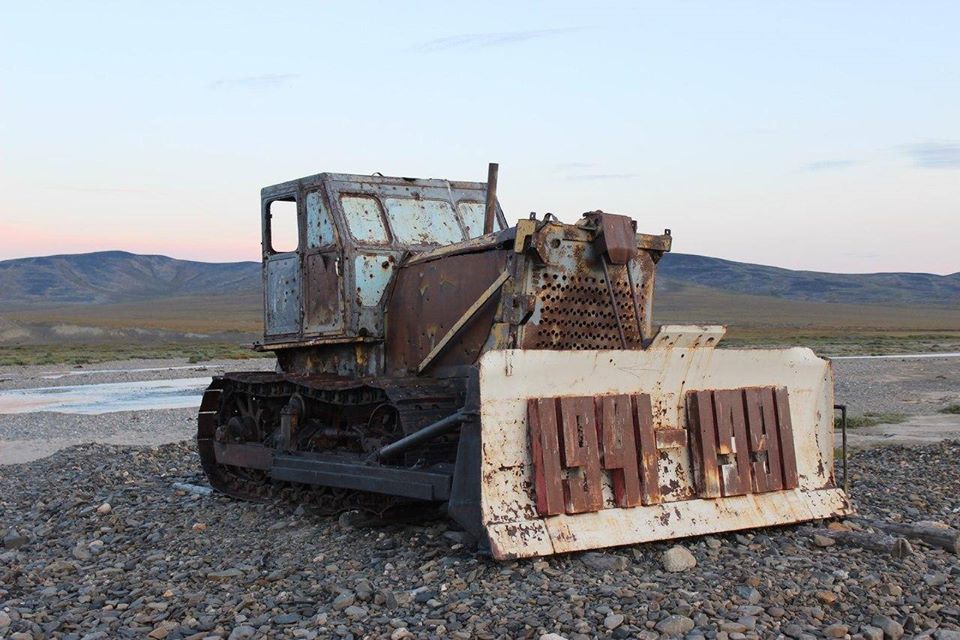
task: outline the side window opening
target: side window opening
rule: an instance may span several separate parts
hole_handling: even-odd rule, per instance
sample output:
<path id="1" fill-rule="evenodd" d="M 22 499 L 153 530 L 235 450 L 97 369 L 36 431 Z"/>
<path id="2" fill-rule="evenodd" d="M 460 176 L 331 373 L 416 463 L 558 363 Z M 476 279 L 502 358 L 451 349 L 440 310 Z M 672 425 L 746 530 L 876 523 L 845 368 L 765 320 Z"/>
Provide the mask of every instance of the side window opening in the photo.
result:
<path id="1" fill-rule="evenodd" d="M 389 240 L 379 202 L 375 197 L 367 196 L 343 195 L 340 200 L 350 233 L 356 241 L 363 243 L 388 244 Z"/>
<path id="2" fill-rule="evenodd" d="M 315 191 L 307 194 L 305 201 L 307 230 L 306 245 L 308 249 L 312 249 L 337 244 L 337 237 L 336 230 L 329 212 L 319 192 Z"/>
<path id="3" fill-rule="evenodd" d="M 297 205 L 295 199 L 293 197 L 271 201 L 268 206 L 268 235 L 270 243 L 270 251 L 274 253 L 295 252 L 299 247 L 299 232 L 297 214 Z"/>

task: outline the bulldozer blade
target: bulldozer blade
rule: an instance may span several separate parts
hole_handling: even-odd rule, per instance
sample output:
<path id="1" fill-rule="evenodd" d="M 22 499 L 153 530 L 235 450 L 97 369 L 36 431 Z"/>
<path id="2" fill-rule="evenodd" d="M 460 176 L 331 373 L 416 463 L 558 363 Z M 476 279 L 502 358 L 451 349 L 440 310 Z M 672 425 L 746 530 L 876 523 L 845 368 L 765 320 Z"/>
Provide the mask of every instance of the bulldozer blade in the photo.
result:
<path id="1" fill-rule="evenodd" d="M 499 350 L 486 353 L 480 361 L 481 435 L 481 514 L 493 556 L 499 559 L 528 557 L 800 522 L 849 514 L 853 510 L 844 492 L 836 487 L 833 469 L 833 381 L 831 365 L 806 348 L 739 350 L 714 348 L 725 330 L 718 326 L 664 326 L 647 349 L 632 351 Z"/>

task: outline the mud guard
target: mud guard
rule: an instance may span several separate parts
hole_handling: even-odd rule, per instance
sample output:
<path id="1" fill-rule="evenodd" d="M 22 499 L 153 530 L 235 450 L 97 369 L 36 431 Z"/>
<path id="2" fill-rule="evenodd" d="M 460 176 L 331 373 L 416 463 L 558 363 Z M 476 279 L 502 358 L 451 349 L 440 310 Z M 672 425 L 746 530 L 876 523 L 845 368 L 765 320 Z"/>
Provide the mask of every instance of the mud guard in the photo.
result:
<path id="1" fill-rule="evenodd" d="M 833 379 L 831 365 L 808 349 L 752 350 L 715 349 L 725 329 L 714 326 L 664 326 L 648 348 L 642 351 L 575 351 L 515 350 L 489 351 L 480 360 L 480 516 L 495 559 L 528 557 L 806 521 L 852 513 L 847 497 L 835 484 L 833 472 Z"/>

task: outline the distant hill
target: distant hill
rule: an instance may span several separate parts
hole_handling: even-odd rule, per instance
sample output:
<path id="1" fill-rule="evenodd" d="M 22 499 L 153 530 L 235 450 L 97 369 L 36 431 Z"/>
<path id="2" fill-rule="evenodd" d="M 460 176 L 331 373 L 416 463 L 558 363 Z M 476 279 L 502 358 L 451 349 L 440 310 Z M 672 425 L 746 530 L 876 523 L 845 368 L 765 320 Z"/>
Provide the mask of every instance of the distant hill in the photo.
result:
<path id="1" fill-rule="evenodd" d="M 799 271 L 688 254 L 671 253 L 664 256 L 658 266 L 658 290 L 668 295 L 693 285 L 729 292 L 802 301 L 860 304 L 900 305 L 904 304 L 946 307 L 960 307 L 960 272 L 945 276 L 923 273 L 842 274 L 808 271 Z"/>
<path id="2" fill-rule="evenodd" d="M 255 262 L 213 263 L 180 260 L 158 255 L 141 255 L 120 251 L 106 251 L 93 253 L 37 257 L 0 261 L 0 302 L 6 310 L 40 306 L 70 304 L 101 304 L 144 301 L 161 298 L 260 291 L 260 264 Z"/>
<path id="3" fill-rule="evenodd" d="M 260 263 L 253 262 L 213 263 L 180 260 L 158 255 L 139 255 L 121 251 L 28 258 L 0 261 L 0 304 L 6 310 L 35 308 L 43 306 L 135 303 L 172 298 L 240 294 L 255 298 L 261 287 Z M 658 304 L 684 292 L 691 294 L 707 289 L 724 292 L 799 301 L 883 305 L 915 305 L 960 308 L 960 272 L 946 276 L 918 273 L 840 274 L 792 270 L 687 254 L 666 254 L 658 267 Z"/>

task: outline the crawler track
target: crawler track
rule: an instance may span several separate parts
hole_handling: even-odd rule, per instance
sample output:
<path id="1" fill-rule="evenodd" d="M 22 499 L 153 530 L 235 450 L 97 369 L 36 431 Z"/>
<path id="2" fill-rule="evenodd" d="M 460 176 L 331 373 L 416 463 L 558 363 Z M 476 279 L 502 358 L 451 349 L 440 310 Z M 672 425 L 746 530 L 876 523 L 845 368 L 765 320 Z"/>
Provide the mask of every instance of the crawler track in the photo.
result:
<path id="1" fill-rule="evenodd" d="M 257 502 L 284 501 L 308 505 L 318 513 L 333 515 L 357 509 L 380 518 L 390 518 L 409 511 L 416 503 L 406 498 L 331 487 L 307 485 L 272 480 L 268 471 L 223 464 L 217 461 L 214 443 L 224 436 L 217 432 L 233 417 L 249 417 L 257 424 L 258 438 L 249 442 L 270 446 L 280 409 L 295 393 L 308 400 L 312 411 L 327 424 L 348 425 L 363 424 L 363 436 L 396 437 L 400 434 L 378 432 L 372 416 L 382 416 L 384 407 L 403 415 L 411 413 L 403 407 L 411 403 L 410 397 L 418 395 L 407 388 L 397 394 L 402 398 L 397 409 L 383 389 L 352 380 L 313 376 L 292 376 L 270 373 L 230 373 L 214 379 L 203 395 L 198 420 L 197 442 L 202 467 L 212 487 L 222 493 L 238 499 Z M 448 402 L 440 402 L 437 411 L 447 411 Z M 421 416 L 425 420 L 433 419 L 430 411 Z M 357 447 L 364 447 L 365 438 L 359 438 Z M 432 393 L 436 401 L 436 389 L 428 389 L 426 393 Z"/>

